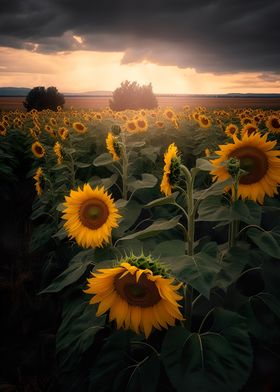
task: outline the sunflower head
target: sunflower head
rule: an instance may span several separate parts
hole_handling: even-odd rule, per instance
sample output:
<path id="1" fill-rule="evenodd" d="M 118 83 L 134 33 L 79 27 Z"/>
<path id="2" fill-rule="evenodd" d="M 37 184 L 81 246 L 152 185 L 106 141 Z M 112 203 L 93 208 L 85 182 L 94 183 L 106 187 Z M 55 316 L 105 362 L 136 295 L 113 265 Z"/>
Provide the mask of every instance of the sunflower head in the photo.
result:
<path id="1" fill-rule="evenodd" d="M 215 179 L 222 181 L 228 179 L 231 175 L 226 164 L 232 157 L 240 162 L 240 168 L 243 172 L 239 180 L 238 195 L 243 199 L 250 199 L 262 204 L 264 200 L 265 194 L 272 198 L 277 192 L 277 187 L 280 183 L 280 150 L 272 150 L 276 145 L 277 141 L 267 141 L 268 134 L 262 135 L 259 133 L 254 133 L 250 135 L 246 133 L 240 141 L 234 134 L 233 139 L 234 143 L 219 146 L 220 150 L 215 153 L 221 157 L 210 162 L 216 167 L 211 173 Z"/>
<path id="2" fill-rule="evenodd" d="M 53 148 L 55 154 L 57 159 L 57 164 L 60 165 L 62 163 L 63 159 L 61 148 L 61 146 L 59 142 L 56 142 Z"/>
<path id="3" fill-rule="evenodd" d="M 72 126 L 76 131 L 78 133 L 82 134 L 86 132 L 87 130 L 87 128 L 83 123 L 79 122 L 74 122 L 72 125 Z"/>
<path id="4" fill-rule="evenodd" d="M 173 142 L 168 148 L 164 155 L 164 160 L 165 164 L 164 168 L 164 172 L 162 180 L 160 187 L 162 192 L 167 196 L 169 196 L 172 192 L 172 188 L 179 182 L 180 176 L 180 170 L 181 160 L 179 155 L 178 154 L 178 150 L 175 144 Z"/>
<path id="5" fill-rule="evenodd" d="M 35 188 L 38 196 L 41 196 L 42 194 L 42 183 L 43 171 L 41 167 L 38 167 L 34 176 L 33 177 L 34 181 L 35 179 Z"/>
<path id="6" fill-rule="evenodd" d="M 236 135 L 240 132 L 239 131 L 238 127 L 234 124 L 230 123 L 231 124 L 228 124 L 225 130 L 225 133 L 227 136 L 232 138 L 234 136 L 232 135 Z"/>
<path id="7" fill-rule="evenodd" d="M 121 148 L 118 141 L 116 137 L 113 136 L 111 132 L 109 132 L 106 139 L 106 143 L 107 149 L 112 156 L 114 161 L 119 160 L 121 155 Z"/>
<path id="8" fill-rule="evenodd" d="M 206 116 L 204 115 L 200 115 L 198 119 L 199 126 L 202 128 L 207 128 L 211 127 L 212 124 L 210 119 Z"/>
<path id="9" fill-rule="evenodd" d="M 110 241 L 112 229 L 118 227 L 117 221 L 121 217 L 119 214 L 114 202 L 111 197 L 103 188 L 98 188 L 92 189 L 89 184 L 85 184 L 81 190 L 79 187 L 77 191 L 71 190 L 69 197 L 65 197 L 66 202 L 64 203 L 65 207 L 64 214 L 62 218 L 66 220 L 64 226 L 70 238 L 74 238 L 79 245 L 85 248 L 94 247 L 102 247 L 105 243 L 109 243 Z"/>
<path id="10" fill-rule="evenodd" d="M 58 129 L 58 133 L 60 137 L 62 140 L 66 140 L 69 136 L 69 132 L 67 128 L 63 127 L 61 127 Z"/>
<path id="11" fill-rule="evenodd" d="M 109 321 L 115 320 L 118 328 L 130 329 L 137 333 L 144 332 L 146 339 L 150 334 L 153 327 L 157 329 L 168 328 L 169 325 L 174 326 L 176 319 L 182 321 L 183 317 L 179 310 L 180 304 L 177 302 L 183 298 L 177 291 L 181 285 L 173 285 L 174 279 L 168 277 L 163 267 L 149 256 L 141 255 L 137 257 L 132 254 L 120 260 L 118 264 L 114 267 L 109 269 L 100 269 L 93 273 L 93 277 L 88 280 L 88 287 L 85 292 L 93 295 L 90 304 L 99 303 L 97 317 L 109 311 Z"/>
<path id="12" fill-rule="evenodd" d="M 258 127 L 255 125 L 250 123 L 246 125 L 242 128 L 241 134 L 242 136 L 246 134 L 251 135 L 253 133 L 258 132 Z"/>
<path id="13" fill-rule="evenodd" d="M 0 134 L 1 136 L 5 136 L 7 132 L 5 125 L 2 123 L 0 123 Z"/>
<path id="14" fill-rule="evenodd" d="M 138 131 L 143 132 L 145 132 L 148 128 L 148 124 L 147 120 L 143 117 L 141 118 L 140 118 L 136 120 L 136 124 L 138 129 Z"/>
<path id="15" fill-rule="evenodd" d="M 280 133 L 280 119 L 279 117 L 275 115 L 270 115 L 266 121 L 266 126 L 270 132 L 275 133 Z"/>
<path id="16" fill-rule="evenodd" d="M 31 149 L 33 153 L 37 158 L 41 158 L 44 157 L 45 153 L 45 149 L 44 148 L 41 144 L 40 142 L 36 141 L 32 144 Z"/>

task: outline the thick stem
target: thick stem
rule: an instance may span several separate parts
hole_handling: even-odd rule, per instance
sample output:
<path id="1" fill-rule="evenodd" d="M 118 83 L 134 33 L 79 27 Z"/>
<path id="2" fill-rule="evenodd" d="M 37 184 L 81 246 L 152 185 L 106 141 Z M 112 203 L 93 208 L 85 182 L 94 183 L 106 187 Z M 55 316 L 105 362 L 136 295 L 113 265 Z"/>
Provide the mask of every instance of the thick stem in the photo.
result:
<path id="1" fill-rule="evenodd" d="M 238 220 L 234 220 L 230 223 L 229 228 L 229 249 L 234 246 L 235 246 L 238 233 L 239 229 L 239 222 Z M 232 206 L 238 198 L 238 191 L 239 175 L 236 175 L 235 181 L 233 187 L 232 202 Z"/>

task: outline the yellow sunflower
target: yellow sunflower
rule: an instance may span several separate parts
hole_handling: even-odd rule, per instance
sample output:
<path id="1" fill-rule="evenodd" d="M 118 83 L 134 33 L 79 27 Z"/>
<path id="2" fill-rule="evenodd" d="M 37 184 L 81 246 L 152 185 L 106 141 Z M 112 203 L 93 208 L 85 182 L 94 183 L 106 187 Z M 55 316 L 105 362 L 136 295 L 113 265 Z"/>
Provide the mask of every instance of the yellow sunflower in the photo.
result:
<path id="1" fill-rule="evenodd" d="M 59 142 L 56 142 L 53 148 L 55 154 L 57 158 L 57 164 L 60 165 L 62 163 L 63 159 L 61 148 L 61 146 Z"/>
<path id="2" fill-rule="evenodd" d="M 239 131 L 238 127 L 234 124 L 231 123 L 226 126 L 225 133 L 227 136 L 232 138 L 234 136 L 232 135 L 236 135 L 240 132 Z"/>
<path id="3" fill-rule="evenodd" d="M 68 129 L 64 127 L 60 127 L 58 130 L 58 133 L 61 139 L 64 140 L 68 138 L 69 134 L 69 133 Z"/>
<path id="4" fill-rule="evenodd" d="M 80 122 L 74 122 L 72 125 L 73 127 L 77 132 L 82 134 L 86 132 L 87 131 L 87 127 L 83 124 Z"/>
<path id="5" fill-rule="evenodd" d="M 176 119 L 176 115 L 173 109 L 168 108 L 164 110 L 163 115 L 169 120 L 174 121 L 172 120 Z"/>
<path id="6" fill-rule="evenodd" d="M 140 118 L 136 120 L 136 125 L 138 129 L 138 131 L 143 132 L 145 132 L 148 128 L 148 123 L 145 118 Z"/>
<path id="7" fill-rule="evenodd" d="M 164 122 L 162 121 L 156 121 L 155 125 L 156 125 L 157 128 L 164 128 Z"/>
<path id="8" fill-rule="evenodd" d="M 180 158 L 178 155 L 178 151 L 177 147 L 173 142 L 168 148 L 164 155 L 164 160 L 165 164 L 164 168 L 164 172 L 162 180 L 160 187 L 161 191 L 162 192 L 167 196 L 171 195 L 172 191 L 172 187 L 179 181 L 180 171 Z"/>
<path id="9" fill-rule="evenodd" d="M 276 133 L 280 133 L 280 118 L 274 115 L 271 115 L 266 121 L 266 126 L 270 132 Z"/>
<path id="10" fill-rule="evenodd" d="M 5 125 L 2 123 L 0 123 L 0 134 L 1 136 L 5 136 L 7 132 Z"/>
<path id="11" fill-rule="evenodd" d="M 45 153 L 45 149 L 44 148 L 41 144 L 40 142 L 36 141 L 32 144 L 31 149 L 33 153 L 37 158 L 41 158 L 44 157 Z"/>
<path id="12" fill-rule="evenodd" d="M 118 143 L 116 139 L 112 134 L 110 131 L 107 136 L 106 141 L 107 150 L 110 152 L 112 156 L 114 161 L 119 160 L 120 156 L 120 149 Z"/>
<path id="13" fill-rule="evenodd" d="M 38 196 L 41 196 L 42 194 L 41 178 L 43 175 L 43 171 L 41 167 L 38 167 L 34 176 L 33 175 L 33 179 L 35 179 L 35 188 Z"/>
<path id="14" fill-rule="evenodd" d="M 137 124 L 135 120 L 130 120 L 126 122 L 125 127 L 128 130 L 126 131 L 132 132 L 136 132 L 138 129 Z"/>
<path id="15" fill-rule="evenodd" d="M 200 115 L 198 119 L 198 123 L 201 128 L 206 128 L 204 129 L 211 127 L 212 124 L 210 119 L 206 116 L 204 115 Z"/>
<path id="16" fill-rule="evenodd" d="M 103 187 L 92 189 L 89 184 L 84 184 L 83 189 L 78 188 L 77 191 L 71 190 L 69 197 L 65 197 L 66 202 L 64 203 L 65 207 L 64 214 L 62 218 L 66 220 L 64 226 L 68 233 L 68 235 L 71 239 L 75 238 L 76 242 L 81 246 L 85 248 L 94 247 L 102 247 L 104 243 L 108 243 L 110 241 L 112 229 L 118 227 L 117 221 L 120 216 L 114 202 Z"/>
<path id="17" fill-rule="evenodd" d="M 280 150 L 272 150 L 276 145 L 277 141 L 267 141 L 268 134 L 262 135 L 259 133 L 254 133 L 249 136 L 246 132 L 240 141 L 234 134 L 233 138 L 234 143 L 219 146 L 221 150 L 215 153 L 221 157 L 210 162 L 217 168 L 210 173 L 221 182 L 231 177 L 224 162 L 234 157 L 240 161 L 240 168 L 248 172 L 240 177 L 238 189 L 238 197 L 245 199 L 250 199 L 261 204 L 263 203 L 265 195 L 272 197 L 277 193 L 277 187 L 280 183 L 280 154 Z"/>
<path id="18" fill-rule="evenodd" d="M 242 129 L 241 134 L 243 136 L 247 133 L 249 135 L 251 135 L 253 133 L 258 132 L 258 127 L 256 125 L 252 124 L 248 123 L 250 124 L 245 125 Z"/>
<path id="19" fill-rule="evenodd" d="M 112 268 L 98 270 L 92 274 L 92 278 L 88 279 L 88 288 L 84 291 L 89 294 L 93 294 L 90 304 L 100 303 L 96 315 L 99 316 L 109 311 L 109 321 L 115 320 L 118 329 L 123 328 L 132 330 L 137 333 L 144 332 L 146 339 L 151 334 L 153 326 L 159 330 L 175 325 L 176 320 L 184 320 L 179 308 L 180 306 L 177 301 L 181 300 L 182 296 L 176 291 L 180 288 L 181 284 L 173 285 L 174 278 L 168 278 L 156 273 L 150 268 L 148 263 L 144 266 L 137 266 L 138 260 L 145 257 L 137 257 L 133 256 L 121 260 L 119 265 Z"/>

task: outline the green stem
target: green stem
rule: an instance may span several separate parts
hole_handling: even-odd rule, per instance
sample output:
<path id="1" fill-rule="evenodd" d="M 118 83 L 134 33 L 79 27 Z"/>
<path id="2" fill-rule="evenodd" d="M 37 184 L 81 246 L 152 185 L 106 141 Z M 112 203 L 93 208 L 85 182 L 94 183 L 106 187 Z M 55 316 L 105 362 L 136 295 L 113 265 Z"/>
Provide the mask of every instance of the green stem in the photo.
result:
<path id="1" fill-rule="evenodd" d="M 238 232 L 239 230 L 239 221 L 234 219 L 230 224 L 229 227 L 229 249 L 234 246 L 235 246 Z M 239 175 L 236 175 L 236 176 L 233 187 L 232 204 L 233 205 L 238 198 L 238 191 Z"/>

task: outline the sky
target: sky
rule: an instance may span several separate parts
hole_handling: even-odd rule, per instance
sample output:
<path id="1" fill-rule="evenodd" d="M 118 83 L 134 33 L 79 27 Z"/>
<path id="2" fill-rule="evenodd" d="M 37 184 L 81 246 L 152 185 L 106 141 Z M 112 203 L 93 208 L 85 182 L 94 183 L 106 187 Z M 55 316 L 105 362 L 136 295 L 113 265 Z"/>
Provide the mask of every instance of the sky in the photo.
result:
<path id="1" fill-rule="evenodd" d="M 136 81 L 140 84 L 152 83 L 154 93 L 204 93 L 208 94 L 225 93 L 280 93 L 280 0 L 274 0 L 145 0 L 0 0 L 0 87 L 14 86 L 18 87 L 55 86 L 62 92 L 113 91 L 125 80 Z"/>

